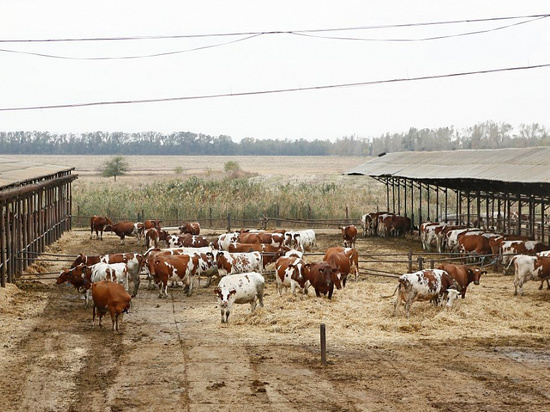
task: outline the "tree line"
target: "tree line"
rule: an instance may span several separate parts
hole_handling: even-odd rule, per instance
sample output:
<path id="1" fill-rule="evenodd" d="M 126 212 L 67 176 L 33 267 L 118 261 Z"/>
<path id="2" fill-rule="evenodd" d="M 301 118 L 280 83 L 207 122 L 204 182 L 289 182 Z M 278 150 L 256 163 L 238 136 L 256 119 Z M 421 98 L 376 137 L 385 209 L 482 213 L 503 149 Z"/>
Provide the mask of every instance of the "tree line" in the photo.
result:
<path id="1" fill-rule="evenodd" d="M 522 123 L 516 131 L 510 124 L 487 121 L 459 131 L 453 127 L 443 127 L 435 129 L 422 129 L 410 128 L 408 132 L 398 133 L 387 133 L 377 137 L 344 136 L 333 141 L 316 139 L 312 141 L 303 139 L 285 140 L 245 138 L 237 142 L 227 135 L 213 136 L 188 132 L 180 132 L 165 134 L 154 132 L 126 133 L 122 132 L 96 132 L 72 134 L 56 134 L 36 131 L 0 132 L 0 154 L 110 155 L 266 155 L 327 156 L 331 155 L 350 156 L 375 156 L 384 152 L 449 150 L 468 149 L 487 149 L 544 146 L 550 145 L 550 135 L 546 127 L 536 123 L 527 125 Z"/>

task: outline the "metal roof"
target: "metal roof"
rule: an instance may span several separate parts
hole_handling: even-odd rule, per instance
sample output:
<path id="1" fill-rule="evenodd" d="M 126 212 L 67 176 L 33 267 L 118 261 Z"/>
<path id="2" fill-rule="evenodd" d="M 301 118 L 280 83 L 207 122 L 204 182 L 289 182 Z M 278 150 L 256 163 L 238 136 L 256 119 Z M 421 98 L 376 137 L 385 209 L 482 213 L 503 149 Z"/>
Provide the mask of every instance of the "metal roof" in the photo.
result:
<path id="1" fill-rule="evenodd" d="M 498 182 L 540 184 L 550 183 L 550 147 L 533 147 L 535 148 L 442 151 L 422 152 L 399 152 L 382 155 L 352 169 L 344 173 L 348 175 L 367 175 L 373 177 L 398 177 L 419 180 L 471 179 Z"/>
<path id="2" fill-rule="evenodd" d="M 8 186 L 13 186 L 25 183 L 28 181 L 33 180 L 62 172 L 74 170 L 74 167 L 69 168 L 66 166 L 43 164 L 35 163 L 22 160 L 4 157 L 5 158 L 0 157 L 0 190 L 4 189 Z"/>

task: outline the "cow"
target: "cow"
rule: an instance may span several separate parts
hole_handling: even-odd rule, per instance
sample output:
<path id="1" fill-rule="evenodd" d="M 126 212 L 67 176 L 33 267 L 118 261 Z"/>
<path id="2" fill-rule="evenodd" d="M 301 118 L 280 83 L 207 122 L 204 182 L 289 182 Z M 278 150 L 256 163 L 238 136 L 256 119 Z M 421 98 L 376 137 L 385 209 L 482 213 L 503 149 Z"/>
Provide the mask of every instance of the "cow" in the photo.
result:
<path id="1" fill-rule="evenodd" d="M 331 255 L 337 253 L 344 253 L 348 257 L 349 261 L 349 273 L 353 273 L 355 279 L 357 279 L 358 273 L 358 265 L 359 267 L 358 260 L 359 256 L 357 250 L 354 248 L 335 247 L 331 247 L 326 250 L 323 261 L 328 261 Z"/>
<path id="2" fill-rule="evenodd" d="M 469 255 L 473 256 L 478 255 L 482 256 L 481 261 L 483 263 L 487 254 L 491 256 L 492 252 L 490 244 L 490 239 L 500 237 L 500 234 L 479 232 L 465 232 L 463 235 L 458 237 L 458 251 L 464 256 Z"/>
<path id="3" fill-rule="evenodd" d="M 224 277 L 219 283 L 214 292 L 218 297 L 218 305 L 220 309 L 222 323 L 227 323 L 233 304 L 239 304 L 250 303 L 251 307 L 250 309 L 251 313 L 255 310 L 257 299 L 259 304 L 263 308 L 263 302 L 265 279 L 260 273 L 254 272 L 247 272 L 249 273 L 236 274 Z"/>
<path id="4" fill-rule="evenodd" d="M 471 228 L 464 228 L 462 229 L 457 229 L 451 230 L 447 232 L 445 241 L 447 252 L 455 252 L 458 247 L 458 242 L 460 237 L 467 233 L 482 233 L 483 231 L 479 229 Z"/>
<path id="5" fill-rule="evenodd" d="M 321 261 L 323 262 L 314 262 L 309 265 L 309 270 L 304 272 L 304 274 L 309 283 L 314 288 L 317 298 L 322 294 L 326 296 L 328 292 L 328 300 L 332 298 L 334 287 L 338 289 L 342 289 L 341 278 L 341 274 L 337 269 L 333 269 L 328 262 Z M 306 285 L 306 294 L 307 292 L 308 285 Z"/>
<path id="6" fill-rule="evenodd" d="M 543 282 L 548 279 L 550 279 L 550 257 L 540 256 L 519 255 L 512 257 L 512 262 L 514 265 L 515 272 L 514 281 L 514 286 L 515 290 L 514 295 L 518 295 L 518 287 L 522 296 L 524 295 L 523 284 L 530 280 L 537 280 Z"/>
<path id="7" fill-rule="evenodd" d="M 144 230 L 150 229 L 152 228 L 161 229 L 162 220 L 156 219 L 148 219 L 143 222 L 143 226 Z"/>
<path id="8" fill-rule="evenodd" d="M 138 237 L 139 232 L 134 223 L 129 221 L 124 221 L 120 222 L 111 225 L 107 225 L 104 229 L 104 231 L 109 231 L 113 232 L 120 237 L 122 244 L 126 236 L 134 236 Z"/>
<path id="9" fill-rule="evenodd" d="M 492 254 L 496 259 L 501 260 L 501 247 L 503 242 L 506 241 L 517 240 L 521 240 L 526 241 L 531 240 L 529 237 L 525 236 L 511 235 L 505 234 L 500 236 L 492 237 L 489 241 L 489 245 L 491 249 Z"/>
<path id="10" fill-rule="evenodd" d="M 132 281 L 133 285 L 132 298 L 136 297 L 138 292 L 140 283 L 140 273 L 142 268 L 144 264 L 144 258 L 141 254 L 137 253 L 118 253 L 112 254 L 104 255 L 100 257 L 100 262 L 107 263 L 125 263 L 127 268 L 128 279 Z"/>
<path id="11" fill-rule="evenodd" d="M 444 263 L 437 267 L 438 269 L 446 271 L 457 283 L 457 288 L 461 295 L 462 299 L 464 299 L 468 285 L 473 282 L 475 285 L 479 285 L 480 277 L 488 272 L 483 271 L 479 268 L 474 268 L 464 265 L 459 265 Z"/>
<path id="12" fill-rule="evenodd" d="M 415 301 L 431 301 L 435 303 L 447 293 L 447 306 L 450 307 L 453 301 L 457 297 L 458 293 L 456 290 L 456 283 L 446 271 L 438 269 L 425 269 L 412 273 L 407 273 L 400 276 L 398 280 L 398 284 L 392 296 L 386 296 L 389 297 L 394 296 L 396 292 L 398 293 L 394 305 L 393 317 L 396 315 L 398 305 L 403 301 L 406 311 L 406 317 L 409 318 L 410 308 Z"/>
<path id="13" fill-rule="evenodd" d="M 216 262 L 218 270 L 218 274 L 221 276 L 232 274 L 251 272 L 262 272 L 262 257 L 260 252 L 236 253 L 231 253 L 223 251 L 219 251 L 216 258 Z"/>
<path id="14" fill-rule="evenodd" d="M 83 264 L 86 266 L 90 266 L 94 264 L 99 263 L 101 259 L 101 255 L 87 255 L 79 254 L 75 259 L 71 265 L 70 267 L 73 268 L 81 264 Z"/>
<path id="15" fill-rule="evenodd" d="M 532 256 L 543 251 L 550 250 L 549 246 L 539 242 L 535 241 L 509 240 L 511 241 L 502 241 L 500 249 L 500 254 L 502 257 L 502 263 L 508 266 L 507 269 L 511 266 L 511 257 L 514 255 L 528 255 Z"/>
<path id="16" fill-rule="evenodd" d="M 284 238 L 283 245 L 284 246 L 304 252 L 305 251 L 312 251 L 314 246 L 316 245 L 316 237 L 314 229 L 305 229 L 307 230 L 295 231 L 287 231 Z"/>
<path id="17" fill-rule="evenodd" d="M 430 222 L 425 222 L 420 225 L 419 231 L 420 233 L 420 239 L 424 250 L 430 251 L 437 247 L 437 234 L 441 232 L 446 226 L 446 223 Z"/>
<path id="18" fill-rule="evenodd" d="M 119 333 L 119 321 L 122 322 L 123 314 L 128 312 L 130 307 L 131 297 L 121 285 L 107 281 L 101 281 L 92 284 L 93 314 L 92 325 L 95 325 L 96 309 L 97 309 L 99 320 L 99 326 L 102 327 L 102 317 L 108 312 L 110 313 L 112 324 L 112 330 Z"/>
<path id="19" fill-rule="evenodd" d="M 88 305 L 88 296 L 87 292 L 90 288 L 92 284 L 90 280 L 86 275 L 86 265 L 82 264 L 78 265 L 62 271 L 56 280 L 57 286 L 66 282 L 73 285 L 76 290 L 84 295 L 85 302 L 84 304 L 86 308 Z"/>
<path id="20" fill-rule="evenodd" d="M 387 214 L 389 212 L 376 212 L 374 213 L 370 213 L 366 214 L 361 217 L 361 224 L 363 228 L 363 235 L 364 237 L 378 234 L 377 233 L 378 223 L 378 217 L 383 214 Z"/>
<path id="21" fill-rule="evenodd" d="M 230 233 L 225 233 L 220 235 L 217 240 L 218 241 L 214 241 L 212 246 L 216 249 L 228 251 L 229 247 L 229 244 L 232 243 L 238 242 L 239 237 L 240 233 L 238 232 L 228 232 Z"/>
<path id="22" fill-rule="evenodd" d="M 110 225 L 114 224 L 113 223 L 108 217 L 102 217 L 94 215 L 90 220 L 90 226 L 91 230 L 90 235 L 90 239 L 94 238 L 93 237 L 93 233 L 95 230 L 96 235 L 96 239 L 102 239 L 103 232 L 105 228 L 105 226 Z M 99 231 L 100 235 L 99 237 L 98 233 Z"/>
<path id="23" fill-rule="evenodd" d="M 166 240 L 168 247 L 172 248 L 183 247 L 204 247 L 209 246 L 210 242 L 207 238 L 203 236 L 193 235 L 188 233 L 180 235 L 169 235 Z"/>
<path id="24" fill-rule="evenodd" d="M 274 246 L 279 247 L 283 244 L 284 238 L 284 234 L 280 233 L 258 232 L 241 232 L 239 235 L 238 242 L 251 244 L 255 243 L 268 244 Z"/>
<path id="25" fill-rule="evenodd" d="M 309 270 L 309 265 L 302 259 L 298 257 L 280 257 L 275 261 L 276 277 L 276 287 L 281 297 L 284 289 L 290 288 L 292 294 L 296 295 L 296 287 L 299 287 L 303 291 L 307 290 L 306 285 L 307 279 L 304 273 Z"/>
<path id="26" fill-rule="evenodd" d="M 159 254 L 146 259 L 147 269 L 155 283 L 159 289 L 159 298 L 167 298 L 168 280 L 179 280 L 183 282 L 184 288 L 187 292 L 187 296 L 191 296 L 193 291 L 194 276 L 198 274 L 202 269 L 201 262 L 201 256 L 197 254 L 163 255 Z"/>
<path id="27" fill-rule="evenodd" d="M 125 262 L 113 263 L 105 263 L 100 261 L 100 262 L 87 268 L 91 272 L 90 277 L 91 283 L 97 282 L 103 280 L 108 280 L 122 284 L 126 291 L 130 290 L 129 289 L 128 280 L 128 268 Z"/>
<path id="28" fill-rule="evenodd" d="M 343 246 L 346 247 L 354 248 L 355 246 L 356 239 L 357 235 L 357 229 L 355 225 L 349 225 L 345 226 L 339 227 L 342 232 Z"/>
<path id="29" fill-rule="evenodd" d="M 396 215 L 392 216 L 388 216 L 384 221 L 385 227 L 386 225 L 387 233 L 391 236 L 402 236 L 404 237 L 406 233 L 412 231 L 412 222 L 410 218 L 403 216 Z"/>
<path id="30" fill-rule="evenodd" d="M 179 228 L 180 234 L 184 234 L 199 235 L 200 233 L 200 223 L 198 222 L 184 222 Z"/>
<path id="31" fill-rule="evenodd" d="M 330 254 L 326 260 L 329 264 L 333 270 L 337 270 L 340 273 L 342 286 L 345 287 L 348 275 L 352 271 L 350 262 L 350 258 L 343 252 L 334 253 Z"/>

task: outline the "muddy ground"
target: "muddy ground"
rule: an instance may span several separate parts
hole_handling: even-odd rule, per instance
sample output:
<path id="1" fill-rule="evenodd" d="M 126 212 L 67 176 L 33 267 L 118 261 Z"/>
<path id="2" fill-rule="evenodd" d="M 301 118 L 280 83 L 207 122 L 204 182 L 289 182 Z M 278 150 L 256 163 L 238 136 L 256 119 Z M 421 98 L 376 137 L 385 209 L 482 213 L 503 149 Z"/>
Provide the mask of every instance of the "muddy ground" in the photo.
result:
<path id="1" fill-rule="evenodd" d="M 311 296 L 278 296 L 272 278 L 268 276 L 265 306 L 250 314 L 248 305 L 237 305 L 227 325 L 221 324 L 212 287 L 198 287 L 190 298 L 179 287 L 169 290 L 170 298 L 161 301 L 143 282 L 129 314 L 124 317 L 120 334 L 112 333 L 108 317 L 104 328 L 91 325 L 92 312 L 70 285 L 54 286 L 53 275 L 39 275 L 40 280 L 21 280 L 16 286 L 0 292 L 0 410 L 5 411 L 231 411 L 252 410 L 279 411 L 464 411 L 541 411 L 550 409 L 550 359 L 548 315 L 550 291 L 538 289 L 538 284 L 528 283 L 524 297 L 513 297 L 512 277 L 489 272 L 478 286 L 470 286 L 466 298 L 447 311 L 419 302 L 414 304 L 408 321 L 402 311 L 392 318 L 392 300 L 380 297 L 392 293 L 396 279 L 364 275 L 336 292 L 332 300 Z M 132 237 L 123 245 L 110 233 L 102 241 L 89 239 L 88 232 L 73 230 L 48 249 L 57 256 L 144 250 Z M 368 263 L 374 253 L 420 252 L 417 240 L 359 239 L 363 273 L 369 267 L 401 273 L 407 270 L 405 263 Z M 318 232 L 319 252 L 340 242 L 336 230 Z M 328 365 L 320 364 L 319 326 L 323 322 L 327 329 Z M 70 263 L 46 261 L 37 269 L 43 273 L 56 272 Z M 377 256 L 384 261 L 399 258 Z M 311 261 L 321 256 L 309 255 Z"/>

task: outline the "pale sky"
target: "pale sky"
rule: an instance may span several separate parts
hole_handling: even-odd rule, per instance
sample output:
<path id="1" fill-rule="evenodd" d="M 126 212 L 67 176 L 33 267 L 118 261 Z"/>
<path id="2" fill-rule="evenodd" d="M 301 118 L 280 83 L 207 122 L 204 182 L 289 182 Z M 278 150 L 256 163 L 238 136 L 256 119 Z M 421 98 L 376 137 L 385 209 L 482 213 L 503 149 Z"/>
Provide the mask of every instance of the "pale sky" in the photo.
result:
<path id="1" fill-rule="evenodd" d="M 414 27 L 315 32 L 310 34 L 359 39 L 415 39 L 489 30 L 521 22 L 527 23 L 479 34 L 424 41 L 386 41 L 338 40 L 289 34 L 266 34 L 247 39 L 250 35 L 121 41 L 9 42 L 5 40 L 105 38 L 196 35 L 351 28 L 550 14 L 549 1 L 429 1 L 219 0 L 95 1 L 67 0 L 0 0 L 0 131 L 48 131 L 54 133 L 106 131 L 170 133 L 180 131 L 231 136 L 235 142 L 246 137 L 262 139 L 337 139 L 345 136 L 376 137 L 386 132 L 406 132 L 410 127 L 429 128 L 453 126 L 459 130 L 483 121 L 507 122 L 516 128 L 523 123 L 538 123 L 550 128 L 550 67 L 458 77 L 293 92 L 148 103 L 15 111 L 1 111 L 10 108 L 232 94 L 391 80 L 485 70 L 550 64 L 550 17 L 535 20 L 531 18 Z M 78 60 L 74 58 L 126 57 L 183 51 L 187 52 L 147 58 L 107 60 Z M 73 58 L 61 59 L 5 51 L 28 52 Z"/>

